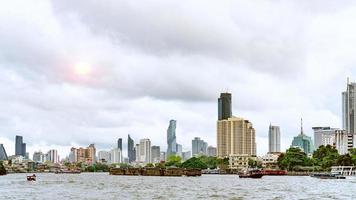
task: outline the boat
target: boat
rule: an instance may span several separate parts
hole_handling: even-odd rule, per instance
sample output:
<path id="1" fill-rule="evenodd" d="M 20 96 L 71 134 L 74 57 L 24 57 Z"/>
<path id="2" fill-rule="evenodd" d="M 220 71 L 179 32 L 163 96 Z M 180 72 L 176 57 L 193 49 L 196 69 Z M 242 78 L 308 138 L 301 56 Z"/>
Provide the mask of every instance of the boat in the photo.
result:
<path id="1" fill-rule="evenodd" d="M 27 181 L 36 181 L 36 175 L 34 174 L 32 175 L 27 176 Z"/>
<path id="2" fill-rule="evenodd" d="M 262 178 L 263 174 L 261 170 L 257 169 L 251 169 L 249 170 L 244 170 L 243 172 L 239 173 L 239 178 Z"/>
<path id="3" fill-rule="evenodd" d="M 341 175 L 329 173 L 316 173 L 309 175 L 314 178 L 325 179 L 346 179 L 346 177 Z"/>

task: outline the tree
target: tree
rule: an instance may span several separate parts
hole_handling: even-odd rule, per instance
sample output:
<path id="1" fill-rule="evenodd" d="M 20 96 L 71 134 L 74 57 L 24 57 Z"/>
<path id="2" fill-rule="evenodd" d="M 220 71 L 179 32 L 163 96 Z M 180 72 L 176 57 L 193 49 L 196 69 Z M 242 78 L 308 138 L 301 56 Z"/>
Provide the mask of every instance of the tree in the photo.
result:
<path id="1" fill-rule="evenodd" d="M 154 165 L 153 163 L 147 163 L 145 167 L 151 168 L 155 166 Z"/>
<path id="2" fill-rule="evenodd" d="M 193 157 L 189 159 L 183 163 L 182 163 L 181 167 L 184 168 L 193 169 L 191 168 L 207 169 L 208 167 L 207 165 L 198 158 L 197 157 Z"/>
<path id="3" fill-rule="evenodd" d="M 261 162 L 254 159 L 249 158 L 248 162 L 248 166 L 252 168 L 262 168 L 262 163 Z"/>
<path id="4" fill-rule="evenodd" d="M 330 145 L 324 146 L 325 145 L 321 145 L 313 154 L 313 159 L 315 160 L 315 164 L 322 167 L 322 169 L 326 170 L 330 168 L 331 166 L 336 165 L 336 163 L 340 155 L 338 153 L 337 149 L 336 149 Z"/>
<path id="5" fill-rule="evenodd" d="M 296 148 L 292 147 L 288 149 L 285 154 L 281 154 L 278 159 L 278 166 L 282 169 L 286 169 L 290 171 L 294 169 L 295 167 L 300 166 L 307 166 L 311 164 L 312 163 L 305 153 L 300 150 L 302 149 L 298 148 Z"/>
<path id="6" fill-rule="evenodd" d="M 350 151 L 351 160 L 353 165 L 356 165 L 356 148 L 352 148 Z"/>
<path id="7" fill-rule="evenodd" d="M 6 175 L 7 173 L 7 172 L 2 162 L 0 162 L 0 175 Z"/>
<path id="8" fill-rule="evenodd" d="M 166 164 L 165 162 L 165 166 L 173 166 L 180 167 L 181 163 L 181 159 L 182 160 L 180 156 L 174 155 L 170 155 L 168 158 Z"/>
<path id="9" fill-rule="evenodd" d="M 352 164 L 352 159 L 350 155 L 348 154 L 343 155 L 339 156 L 336 162 L 337 165 L 344 166 L 351 166 Z"/>
<path id="10" fill-rule="evenodd" d="M 217 158 L 217 166 L 221 169 L 225 169 L 229 168 L 229 158 Z"/>
<path id="11" fill-rule="evenodd" d="M 198 157 L 201 161 L 207 165 L 207 168 L 212 169 L 216 169 L 218 165 L 218 159 L 215 157 L 211 156 L 207 156 L 203 155 L 203 156 Z"/>

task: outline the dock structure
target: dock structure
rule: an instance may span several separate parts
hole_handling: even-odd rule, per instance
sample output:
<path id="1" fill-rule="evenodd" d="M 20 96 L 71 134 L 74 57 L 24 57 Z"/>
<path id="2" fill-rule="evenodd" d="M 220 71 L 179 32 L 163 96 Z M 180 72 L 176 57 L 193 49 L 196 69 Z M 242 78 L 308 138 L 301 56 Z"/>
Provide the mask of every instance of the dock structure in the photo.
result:
<path id="1" fill-rule="evenodd" d="M 356 166 L 332 166 L 331 169 L 331 174 L 336 174 L 346 176 L 356 176 Z"/>
<path id="2" fill-rule="evenodd" d="M 173 168 L 168 168 L 164 169 L 160 168 L 111 168 L 109 172 L 110 175 L 134 176 L 173 176 L 177 177 L 182 176 L 201 176 L 202 172 L 201 173 L 201 169 L 193 169 Z"/>

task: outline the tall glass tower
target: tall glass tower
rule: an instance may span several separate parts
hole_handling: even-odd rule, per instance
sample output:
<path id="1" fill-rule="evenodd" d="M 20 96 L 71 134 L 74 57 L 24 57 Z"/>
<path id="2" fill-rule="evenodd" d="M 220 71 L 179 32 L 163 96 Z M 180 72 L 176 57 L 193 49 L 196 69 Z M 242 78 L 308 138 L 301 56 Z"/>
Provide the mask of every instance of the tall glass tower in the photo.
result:
<path id="1" fill-rule="evenodd" d="M 128 135 L 128 155 L 129 161 L 130 163 L 136 160 L 136 154 L 134 148 L 134 142 L 132 138 L 131 139 L 130 135 Z"/>
<path id="2" fill-rule="evenodd" d="M 351 81 L 351 84 L 348 78 L 347 83 L 347 87 L 346 91 L 342 93 L 342 100 L 343 128 L 345 130 L 349 133 L 355 134 L 356 132 L 356 118 L 355 114 L 356 110 L 356 83 Z"/>
<path id="3" fill-rule="evenodd" d="M 4 147 L 3 144 L 0 144 L 0 160 L 8 160 L 8 158 Z"/>
<path id="4" fill-rule="evenodd" d="M 121 150 L 122 153 L 122 138 L 119 138 L 117 142 L 118 146 L 117 144 L 117 148 Z"/>
<path id="5" fill-rule="evenodd" d="M 25 158 L 26 154 L 26 143 L 23 143 L 23 137 L 21 136 L 16 135 L 15 142 L 15 155 L 20 156 L 24 156 Z"/>
<path id="6" fill-rule="evenodd" d="M 218 98 L 218 120 L 225 120 L 231 117 L 232 117 L 232 105 L 231 100 L 232 96 L 231 93 L 221 93 L 220 96 L 220 98 Z"/>
<path id="7" fill-rule="evenodd" d="M 167 147 L 168 145 L 167 152 L 167 157 L 171 155 L 176 155 L 177 151 L 176 136 L 176 120 L 170 120 L 169 126 L 167 130 Z"/>

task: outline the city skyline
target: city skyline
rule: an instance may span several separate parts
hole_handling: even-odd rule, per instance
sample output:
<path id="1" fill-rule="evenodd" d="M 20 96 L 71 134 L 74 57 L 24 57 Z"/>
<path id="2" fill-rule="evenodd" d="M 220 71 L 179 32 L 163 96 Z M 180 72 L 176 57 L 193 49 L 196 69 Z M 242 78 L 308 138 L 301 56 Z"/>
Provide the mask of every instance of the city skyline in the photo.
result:
<path id="1" fill-rule="evenodd" d="M 0 7 L 3 19 L 0 27 L 7 32 L 1 33 L 0 62 L 0 143 L 4 145 L 8 155 L 15 154 L 14 137 L 19 134 L 24 137 L 27 151 L 32 155 L 34 151 L 56 149 L 62 158 L 66 156 L 71 147 L 84 146 L 94 143 L 98 150 L 115 148 L 117 138 L 123 138 L 123 154 L 127 155 L 127 134 L 131 134 L 136 144 L 141 138 L 150 138 L 152 144 L 160 146 L 162 151 L 167 148 L 166 141 L 161 139 L 166 133 L 167 123 L 171 118 L 178 121 L 176 132 L 178 143 L 183 146 L 183 151 L 189 150 L 193 137 L 200 137 L 209 144 L 216 146 L 216 121 L 218 117 L 216 102 L 219 94 L 228 92 L 233 94 L 232 110 L 237 117 L 242 117 L 251 121 L 256 131 L 257 154 L 262 155 L 268 151 L 268 128 L 270 123 L 279 125 L 281 130 L 281 152 L 289 147 L 292 140 L 299 132 L 299 118 L 304 117 L 304 128 L 306 135 L 313 136 L 313 127 L 329 127 L 342 128 L 341 92 L 346 91 L 346 78 L 350 76 L 350 81 L 356 81 L 355 56 L 356 30 L 351 25 L 355 16 L 356 4 L 352 2 L 346 3 L 267 2 L 263 4 L 240 2 L 229 3 L 213 2 L 198 2 L 187 9 L 172 3 L 153 3 L 148 6 L 115 2 L 110 5 L 99 5 L 94 2 L 79 1 L 74 5 L 67 1 L 43 1 L 35 5 L 25 1 L 20 8 L 16 2 L 6 2 Z M 182 15 L 185 20 L 182 27 Z"/>

